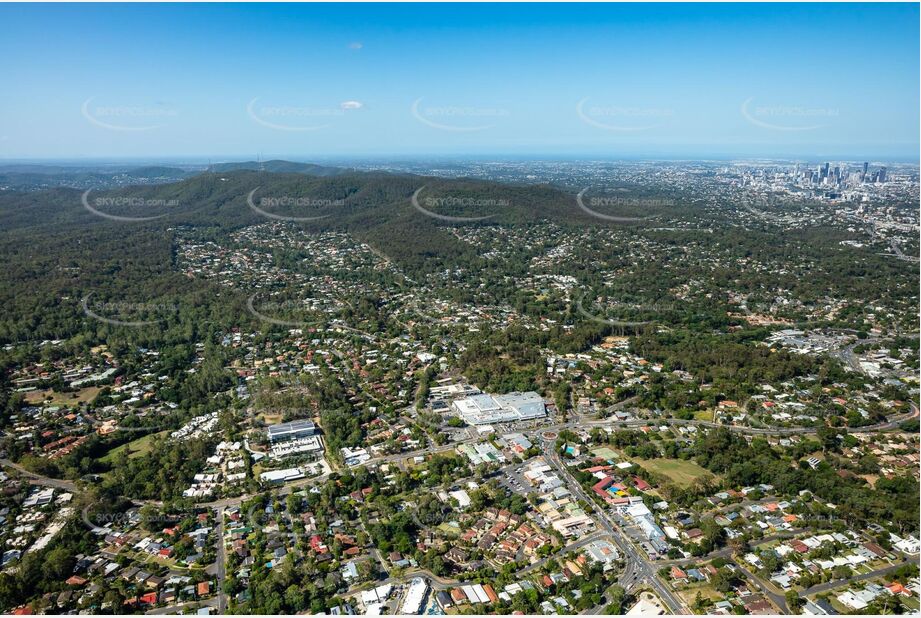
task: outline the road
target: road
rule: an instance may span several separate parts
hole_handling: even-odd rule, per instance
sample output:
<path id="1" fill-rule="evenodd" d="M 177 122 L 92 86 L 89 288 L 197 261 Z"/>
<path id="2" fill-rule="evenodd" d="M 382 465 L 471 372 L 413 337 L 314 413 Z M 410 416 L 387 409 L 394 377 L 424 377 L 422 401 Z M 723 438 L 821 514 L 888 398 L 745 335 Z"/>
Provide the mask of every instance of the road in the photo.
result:
<path id="1" fill-rule="evenodd" d="M 472 443 L 481 441 L 482 437 L 478 437 L 440 446 L 432 446 L 417 450 L 375 457 L 363 462 L 361 466 L 377 465 L 384 463 L 400 461 L 417 456 L 423 456 L 453 451 L 459 446 L 466 443 Z M 323 474 L 318 476 L 295 480 L 277 487 L 278 494 L 284 496 L 298 489 L 326 481 L 330 474 Z M 206 508 L 225 508 L 239 505 L 253 497 L 255 494 L 245 494 L 238 496 L 197 503 L 196 506 Z"/>
<path id="2" fill-rule="evenodd" d="M 916 563 L 910 560 L 905 561 L 875 570 L 866 574 L 854 575 L 845 579 L 835 580 L 813 586 L 800 593 L 803 597 L 820 593 L 848 584 L 852 582 L 861 581 L 874 578 L 885 574 L 907 565 Z"/>
<path id="3" fill-rule="evenodd" d="M 817 432 L 816 427 L 792 427 L 758 428 L 734 425 L 725 425 L 709 421 L 676 419 L 672 418 L 662 418 L 660 419 L 642 419 L 619 421 L 609 419 L 588 421 L 570 422 L 542 427 L 541 431 L 556 431 L 579 428 L 590 429 L 595 427 L 616 426 L 629 428 L 634 427 L 641 427 L 656 424 L 698 426 L 712 428 L 724 428 L 730 431 L 751 435 L 778 435 L 813 434 Z M 918 415 L 918 407 L 911 401 L 911 411 L 898 415 L 894 415 L 885 422 L 861 427 L 846 428 L 849 433 L 870 433 L 895 429 L 903 421 Z"/>
<path id="4" fill-rule="evenodd" d="M 522 575 L 542 567 L 550 561 L 577 550 L 598 540 L 606 539 L 608 535 L 603 532 L 595 532 L 563 547 L 560 551 L 539 560 L 519 570 L 516 574 Z"/>
<path id="5" fill-rule="evenodd" d="M 529 431 L 525 430 L 520 433 L 529 434 L 536 439 L 539 434 L 549 431 L 553 432 L 580 427 L 587 428 L 609 426 L 638 427 L 645 426 L 655 422 L 679 425 L 693 425 L 717 428 L 722 427 L 734 432 L 761 435 L 811 434 L 817 432 L 816 428 L 781 428 L 765 429 L 736 426 L 696 420 L 664 419 L 642 419 L 630 421 L 615 421 L 609 420 L 577 421 L 542 426 Z M 474 437 L 445 445 L 431 446 L 418 450 L 374 457 L 361 464 L 365 466 L 398 461 L 418 456 L 425 456 L 453 451 L 462 444 L 481 442 L 484 436 L 475 435 Z M 886 422 L 870 426 L 847 429 L 852 433 L 861 433 L 891 430 L 896 428 L 902 421 L 918 415 L 918 408 L 911 401 L 911 412 L 895 416 Z M 197 506 L 211 508 L 236 506 L 253 496 L 245 494 L 240 496 L 198 503 Z M 329 475 L 325 475 L 294 481 L 278 489 L 283 496 L 295 489 L 327 480 Z M 28 473 L 33 477 L 48 482 L 68 483 Z M 0 462 L 6 465 L 6 459 Z"/>
<path id="6" fill-rule="evenodd" d="M 216 561 L 216 576 L 217 580 L 216 585 L 217 589 L 218 611 L 219 614 L 224 614 L 227 606 L 227 596 L 224 591 L 224 584 L 226 577 L 226 545 L 224 539 L 224 508 L 215 509 L 217 521 L 216 534 L 217 534 Z"/>
<path id="7" fill-rule="evenodd" d="M 426 569 L 415 568 L 404 570 L 400 577 L 388 577 L 384 579 L 375 580 L 361 583 L 350 588 L 345 594 L 346 596 L 354 594 L 361 591 L 388 584 L 396 585 L 405 584 L 410 578 L 421 576 L 427 579 L 431 588 L 435 590 L 448 590 L 462 586 L 475 584 L 478 582 L 456 580 L 449 578 L 445 578 L 438 576 Z"/>
<path id="8" fill-rule="evenodd" d="M 163 607 L 153 608 L 145 612 L 146 615 L 163 615 L 184 613 L 188 609 L 196 609 L 202 607 L 209 607 L 216 608 L 217 599 L 214 598 L 203 601 L 191 601 Z"/>
<path id="9" fill-rule="evenodd" d="M 817 429 L 804 427 L 767 429 L 738 426 L 728 426 L 706 421 L 670 419 L 644 419 L 621 421 L 577 418 L 566 422 L 545 425 L 522 431 L 544 444 L 546 461 L 553 466 L 578 498 L 590 505 L 604 530 L 565 547 L 558 555 L 578 549 L 598 538 L 610 537 L 624 557 L 625 567 L 617 582 L 626 590 L 645 585 L 653 589 L 673 613 L 689 613 L 689 609 L 658 577 L 657 570 L 667 562 L 654 563 L 646 558 L 643 554 L 616 525 L 605 511 L 588 495 L 571 475 L 553 448 L 554 442 L 540 439 L 539 435 L 546 432 L 558 432 L 564 429 L 613 426 L 636 427 L 657 423 L 711 427 L 724 427 L 731 431 L 754 435 L 779 435 L 816 433 Z M 220 613 L 226 612 L 227 600 L 222 587 L 226 576 L 226 550 L 223 539 L 224 523 L 223 510 L 228 507 L 239 505 L 252 496 L 242 495 L 197 504 L 216 510 L 218 521 L 217 528 L 218 544 L 215 571 L 218 595 L 204 603 L 187 603 L 152 610 L 147 613 L 173 613 L 192 606 L 210 605 Z M 481 441 L 482 437 L 475 434 L 467 439 L 446 445 L 427 447 L 419 450 L 371 458 L 362 465 L 373 465 L 452 451 L 462 444 Z M 47 477 L 33 472 L 7 459 L 0 459 L 0 465 L 16 471 L 32 484 L 51 487 L 70 492 L 80 491 L 76 482 Z M 893 430 L 905 419 L 919 416 L 918 406 L 910 401 L 910 412 L 892 417 L 884 423 L 871 426 L 848 429 L 853 433 Z M 291 482 L 277 489 L 281 495 L 328 480 L 328 473 L 320 476 Z M 756 576 L 751 575 L 755 585 L 783 611 L 787 611 L 786 600 L 765 586 Z M 464 583 L 440 578 L 426 571 L 415 571 L 431 579 L 436 590 L 455 587 Z M 804 594 L 813 594 L 844 584 L 845 580 L 817 585 Z M 869 574 L 855 577 L 851 581 L 871 578 L 901 566 L 894 565 Z M 540 567 L 546 559 L 521 570 L 528 572 Z"/>
<path id="10" fill-rule="evenodd" d="M 15 470 L 28 479 L 30 483 L 37 485 L 52 487 L 70 492 L 75 492 L 78 490 L 77 486 L 74 482 L 43 476 L 32 472 L 20 465 L 6 459 L 1 459 L 0 463 L 1 465 Z"/>
<path id="11" fill-rule="evenodd" d="M 559 459 L 552 441 L 544 441 L 545 458 L 551 466 L 555 468 L 562 478 L 566 480 L 566 486 L 581 500 L 590 505 L 602 527 L 613 540 L 624 558 L 626 564 L 624 572 L 619 579 L 619 583 L 626 589 L 635 586 L 649 585 L 668 607 L 671 612 L 677 614 L 692 613 L 660 580 L 657 573 L 658 567 L 649 560 L 623 535 L 604 509 L 588 496 L 577 481 L 571 475 L 566 467 Z"/>
<path id="12" fill-rule="evenodd" d="M 780 609 L 780 613 L 789 614 L 790 612 L 784 595 L 776 593 L 763 582 L 758 576 L 747 569 L 741 566 L 736 562 L 728 562 L 742 573 L 746 575 L 749 580 L 753 582 L 758 589 L 777 607 Z"/>
<path id="13" fill-rule="evenodd" d="M 574 420 L 563 423 L 545 425 L 521 432 L 534 436 L 547 432 L 558 432 L 564 429 L 603 427 L 607 426 L 640 427 L 656 423 L 676 425 L 692 425 L 716 428 L 721 427 L 735 432 L 757 435 L 813 434 L 818 430 L 813 427 L 778 428 L 765 429 L 715 423 L 697 420 L 663 419 L 642 419 L 623 421 L 607 420 Z M 422 449 L 371 458 L 362 464 L 366 466 L 402 460 L 417 456 L 424 456 L 452 451 L 462 444 L 482 441 L 482 436 L 476 435 L 471 438 L 445 445 L 427 447 Z M 0 465 L 15 470 L 34 484 L 53 487 L 75 493 L 79 488 L 75 482 L 47 477 L 30 471 L 7 459 L 0 459 Z M 852 433 L 864 433 L 896 429 L 901 422 L 919 415 L 919 409 L 912 400 L 909 412 L 891 417 L 887 422 L 869 426 L 847 429 Z M 246 494 L 241 496 L 197 503 L 197 506 L 207 508 L 224 508 L 238 505 L 253 496 Z M 294 481 L 279 489 L 284 495 L 292 490 L 326 480 L 328 474 Z M 136 503 L 160 504 L 159 501 L 145 500 Z"/>
<path id="14" fill-rule="evenodd" d="M 663 560 L 656 563 L 662 566 L 669 566 L 673 565 L 682 566 L 692 564 L 700 564 L 701 562 L 713 560 L 716 557 L 729 558 L 734 554 L 739 552 L 734 551 L 732 547 L 728 545 L 702 556 L 695 557 Z M 792 538 L 801 532 L 792 530 L 777 533 L 767 536 L 755 539 L 749 540 L 749 548 L 758 545 L 776 540 Z"/>
<path id="15" fill-rule="evenodd" d="M 890 247 L 894 253 L 896 257 L 902 260 L 916 263 L 919 261 L 919 257 L 906 255 L 901 249 L 896 239 L 890 239 Z"/>

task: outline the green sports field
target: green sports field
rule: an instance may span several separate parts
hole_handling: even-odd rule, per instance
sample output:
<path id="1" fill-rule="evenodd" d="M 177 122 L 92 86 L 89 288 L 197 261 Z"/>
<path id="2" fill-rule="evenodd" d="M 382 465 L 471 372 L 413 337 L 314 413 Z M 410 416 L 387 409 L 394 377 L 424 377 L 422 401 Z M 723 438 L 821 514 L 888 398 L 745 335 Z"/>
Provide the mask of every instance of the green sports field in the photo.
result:
<path id="1" fill-rule="evenodd" d="M 682 486 L 689 486 L 698 478 L 711 473 L 694 462 L 678 459 L 659 458 L 650 460 L 644 459 L 634 459 L 635 462 L 647 470 L 659 474 L 668 478 L 677 485 Z"/>

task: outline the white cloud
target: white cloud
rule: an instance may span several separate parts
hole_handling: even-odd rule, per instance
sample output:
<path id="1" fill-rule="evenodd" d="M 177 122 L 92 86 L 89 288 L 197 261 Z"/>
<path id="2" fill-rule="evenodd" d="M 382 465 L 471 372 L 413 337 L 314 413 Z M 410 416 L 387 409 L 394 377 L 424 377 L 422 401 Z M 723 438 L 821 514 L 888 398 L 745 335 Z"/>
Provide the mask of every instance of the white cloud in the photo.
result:
<path id="1" fill-rule="evenodd" d="M 360 109 L 364 105 L 360 102 L 351 100 L 349 101 L 345 101 L 340 104 L 340 108 L 344 110 Z"/>

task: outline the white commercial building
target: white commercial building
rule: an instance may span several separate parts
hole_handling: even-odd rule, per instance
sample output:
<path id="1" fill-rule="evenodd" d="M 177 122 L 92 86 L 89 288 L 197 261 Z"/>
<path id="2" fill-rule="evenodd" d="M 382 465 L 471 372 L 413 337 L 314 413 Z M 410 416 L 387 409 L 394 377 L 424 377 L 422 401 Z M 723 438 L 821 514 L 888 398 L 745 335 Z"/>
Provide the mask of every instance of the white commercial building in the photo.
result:
<path id="1" fill-rule="evenodd" d="M 264 472 L 260 475 L 261 481 L 272 483 L 282 483 L 293 480 L 304 478 L 304 475 L 301 469 L 297 468 L 290 468 L 292 469 L 275 470 Z"/>
<path id="2" fill-rule="evenodd" d="M 303 454 L 316 457 L 320 456 L 324 450 L 319 436 L 310 436 L 281 441 L 273 444 L 270 449 L 269 456 L 273 458 L 279 458 L 297 454 Z"/>
<path id="3" fill-rule="evenodd" d="M 268 427 L 267 434 L 269 440 L 274 443 L 281 441 L 299 439 L 313 436 L 316 432 L 316 427 L 312 420 L 305 419 L 273 425 Z"/>
<path id="4" fill-rule="evenodd" d="M 557 520 L 552 523 L 553 528 L 565 537 L 569 537 L 583 533 L 588 529 L 594 527 L 594 522 L 589 516 L 582 514 Z"/>
<path id="5" fill-rule="evenodd" d="M 471 499 L 468 493 L 464 489 L 460 489 L 455 491 L 451 491 L 449 495 L 457 501 L 461 509 L 463 509 L 471 505 Z"/>
<path id="6" fill-rule="evenodd" d="M 342 447 L 341 452 L 345 464 L 351 467 L 359 465 L 369 460 L 371 455 L 363 448 L 356 448 Z"/>
<path id="7" fill-rule="evenodd" d="M 406 615 L 417 615 L 421 613 L 423 609 L 423 604 L 429 587 L 426 581 L 422 578 L 417 577 L 412 579 L 403 601 L 401 608 L 400 613 Z"/>
<path id="8" fill-rule="evenodd" d="M 540 395 L 535 392 L 517 392 L 504 395 L 495 395 L 481 394 L 454 401 L 452 405 L 455 412 L 467 423 L 473 425 L 513 422 L 542 418 L 546 416 L 546 406 Z"/>

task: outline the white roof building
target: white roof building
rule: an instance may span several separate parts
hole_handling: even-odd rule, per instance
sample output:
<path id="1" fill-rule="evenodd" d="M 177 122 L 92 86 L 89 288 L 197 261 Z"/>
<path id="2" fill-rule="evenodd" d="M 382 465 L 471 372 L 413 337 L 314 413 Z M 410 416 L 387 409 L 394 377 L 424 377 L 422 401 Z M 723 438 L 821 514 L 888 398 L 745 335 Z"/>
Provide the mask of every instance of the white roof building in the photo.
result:
<path id="1" fill-rule="evenodd" d="M 495 395 L 481 394 L 454 401 L 452 406 L 455 411 L 463 420 L 472 425 L 482 425 L 498 423 L 514 422 L 546 417 L 546 406 L 540 395 L 533 391 L 523 393 L 517 392 L 504 395 Z"/>
<path id="2" fill-rule="evenodd" d="M 401 614 L 410 615 L 416 615 L 420 614 L 423 608 L 423 602 L 428 591 L 428 583 L 422 578 L 417 577 L 412 579 L 403 601 L 400 611 Z"/>
<path id="3" fill-rule="evenodd" d="M 260 476 L 261 480 L 265 482 L 276 483 L 281 483 L 302 478 L 304 477 L 304 475 L 300 468 L 292 468 L 290 469 L 274 470 L 261 473 Z"/>

